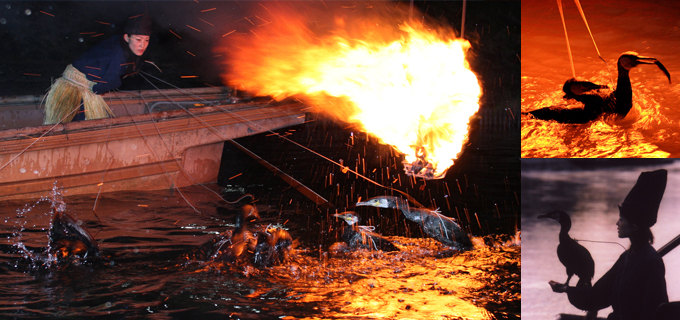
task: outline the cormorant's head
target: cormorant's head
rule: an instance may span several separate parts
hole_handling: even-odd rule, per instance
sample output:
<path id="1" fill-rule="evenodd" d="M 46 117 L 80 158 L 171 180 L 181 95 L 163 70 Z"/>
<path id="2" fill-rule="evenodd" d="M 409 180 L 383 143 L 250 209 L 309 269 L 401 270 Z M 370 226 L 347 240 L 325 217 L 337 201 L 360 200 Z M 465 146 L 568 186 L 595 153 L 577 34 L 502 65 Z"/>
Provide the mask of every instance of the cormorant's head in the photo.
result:
<path id="1" fill-rule="evenodd" d="M 670 74 L 664 66 L 656 58 L 650 57 L 640 56 L 634 52 L 625 52 L 621 54 L 618 60 L 618 67 L 629 71 L 633 68 L 641 64 L 655 64 L 662 70 L 669 80 L 669 84 L 671 81 Z"/>
<path id="2" fill-rule="evenodd" d="M 260 217 L 256 207 L 251 205 L 247 204 L 242 207 L 240 212 L 236 219 L 236 223 L 235 224 L 237 228 L 243 227 L 246 224 L 260 219 Z"/>
<path id="3" fill-rule="evenodd" d="M 569 218 L 568 214 L 563 211 L 559 210 L 556 210 L 543 215 L 540 215 L 537 217 L 538 219 L 547 218 L 553 219 L 557 221 L 561 224 L 566 223 L 570 223 L 571 221 L 570 216 Z"/>
<path id="4" fill-rule="evenodd" d="M 371 206 L 381 208 L 396 208 L 396 204 L 392 198 L 394 198 L 395 197 L 385 196 L 377 196 L 379 197 L 374 197 L 363 202 L 360 202 L 356 203 L 356 206 Z"/>
<path id="5" fill-rule="evenodd" d="M 347 224 L 352 225 L 357 224 L 359 220 L 359 219 L 353 212 L 349 211 L 348 212 L 344 212 L 340 214 L 334 214 L 334 216 L 343 219 Z"/>

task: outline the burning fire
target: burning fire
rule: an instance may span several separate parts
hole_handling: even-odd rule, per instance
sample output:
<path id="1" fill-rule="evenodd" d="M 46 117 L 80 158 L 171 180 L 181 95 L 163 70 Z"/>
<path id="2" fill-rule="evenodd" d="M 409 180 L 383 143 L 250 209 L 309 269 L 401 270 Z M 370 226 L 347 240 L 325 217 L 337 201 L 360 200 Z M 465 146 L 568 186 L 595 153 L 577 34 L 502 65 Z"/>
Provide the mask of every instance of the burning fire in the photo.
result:
<path id="1" fill-rule="evenodd" d="M 405 155 L 405 170 L 411 174 L 427 178 L 442 178 L 467 140 L 469 119 L 478 111 L 481 92 L 478 80 L 464 57 L 470 46 L 468 41 L 456 38 L 453 30 L 444 28 L 429 28 L 417 21 L 395 23 L 392 17 L 363 16 L 350 22 L 342 18 L 328 19 L 326 25 L 319 25 L 319 17 L 312 23 L 307 23 L 311 18 L 288 13 L 274 13 L 268 8 L 268 12 L 274 21 L 229 39 L 224 48 L 229 58 L 229 69 L 223 78 L 230 86 L 261 95 L 269 95 L 278 100 L 297 95 L 314 105 L 317 110 L 353 124 L 379 138 L 381 143 L 389 144 Z"/>

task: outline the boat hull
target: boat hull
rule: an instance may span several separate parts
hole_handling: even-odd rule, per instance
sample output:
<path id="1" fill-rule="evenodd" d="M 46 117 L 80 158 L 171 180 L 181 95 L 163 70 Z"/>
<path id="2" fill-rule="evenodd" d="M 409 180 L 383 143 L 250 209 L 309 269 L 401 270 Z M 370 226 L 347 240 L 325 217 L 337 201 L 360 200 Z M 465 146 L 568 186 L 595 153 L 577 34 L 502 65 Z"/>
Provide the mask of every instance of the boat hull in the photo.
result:
<path id="1" fill-rule="evenodd" d="M 299 124 L 305 121 L 305 107 L 295 101 L 278 103 L 258 102 L 238 103 L 167 111 L 61 124 L 19 128 L 0 131 L 0 200 L 36 198 L 49 194 L 55 184 L 71 195 L 130 190 L 158 190 L 213 182 L 217 179 L 224 141 Z"/>

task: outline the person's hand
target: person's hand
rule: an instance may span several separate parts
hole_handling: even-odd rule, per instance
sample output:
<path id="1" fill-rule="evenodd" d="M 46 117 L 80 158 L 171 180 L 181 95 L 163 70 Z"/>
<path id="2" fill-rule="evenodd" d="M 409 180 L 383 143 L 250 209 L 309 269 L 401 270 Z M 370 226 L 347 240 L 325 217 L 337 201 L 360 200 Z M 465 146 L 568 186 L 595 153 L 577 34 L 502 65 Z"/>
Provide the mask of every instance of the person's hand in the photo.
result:
<path id="1" fill-rule="evenodd" d="M 561 293 L 566 292 L 567 288 L 567 285 L 565 284 L 559 283 L 555 281 L 551 280 L 549 283 L 553 291 L 556 292 Z"/>

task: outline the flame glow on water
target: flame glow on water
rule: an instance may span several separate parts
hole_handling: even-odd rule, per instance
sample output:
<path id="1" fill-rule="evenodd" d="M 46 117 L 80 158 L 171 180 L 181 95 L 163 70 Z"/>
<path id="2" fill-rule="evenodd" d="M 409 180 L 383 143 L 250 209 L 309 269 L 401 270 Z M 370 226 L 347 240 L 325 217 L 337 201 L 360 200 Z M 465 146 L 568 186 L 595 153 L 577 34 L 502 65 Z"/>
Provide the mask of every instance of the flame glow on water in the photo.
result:
<path id="1" fill-rule="evenodd" d="M 252 29 L 250 34 L 231 37 L 224 49 L 228 57 L 228 70 L 223 77 L 227 85 L 260 95 L 270 95 L 278 100 L 293 96 L 297 96 L 311 103 L 316 109 L 357 126 L 359 130 L 369 132 L 405 155 L 408 164 L 419 162 L 427 168 L 419 175 L 440 179 L 467 141 L 469 119 L 478 111 L 481 92 L 478 79 L 470 69 L 465 57 L 470 45 L 468 41 L 456 38 L 453 30 L 441 27 L 430 28 L 416 21 L 396 23 L 372 17 L 350 23 L 339 17 L 322 31 L 313 31 L 302 17 L 288 13 L 277 13 L 273 18 L 274 23 Z"/>

